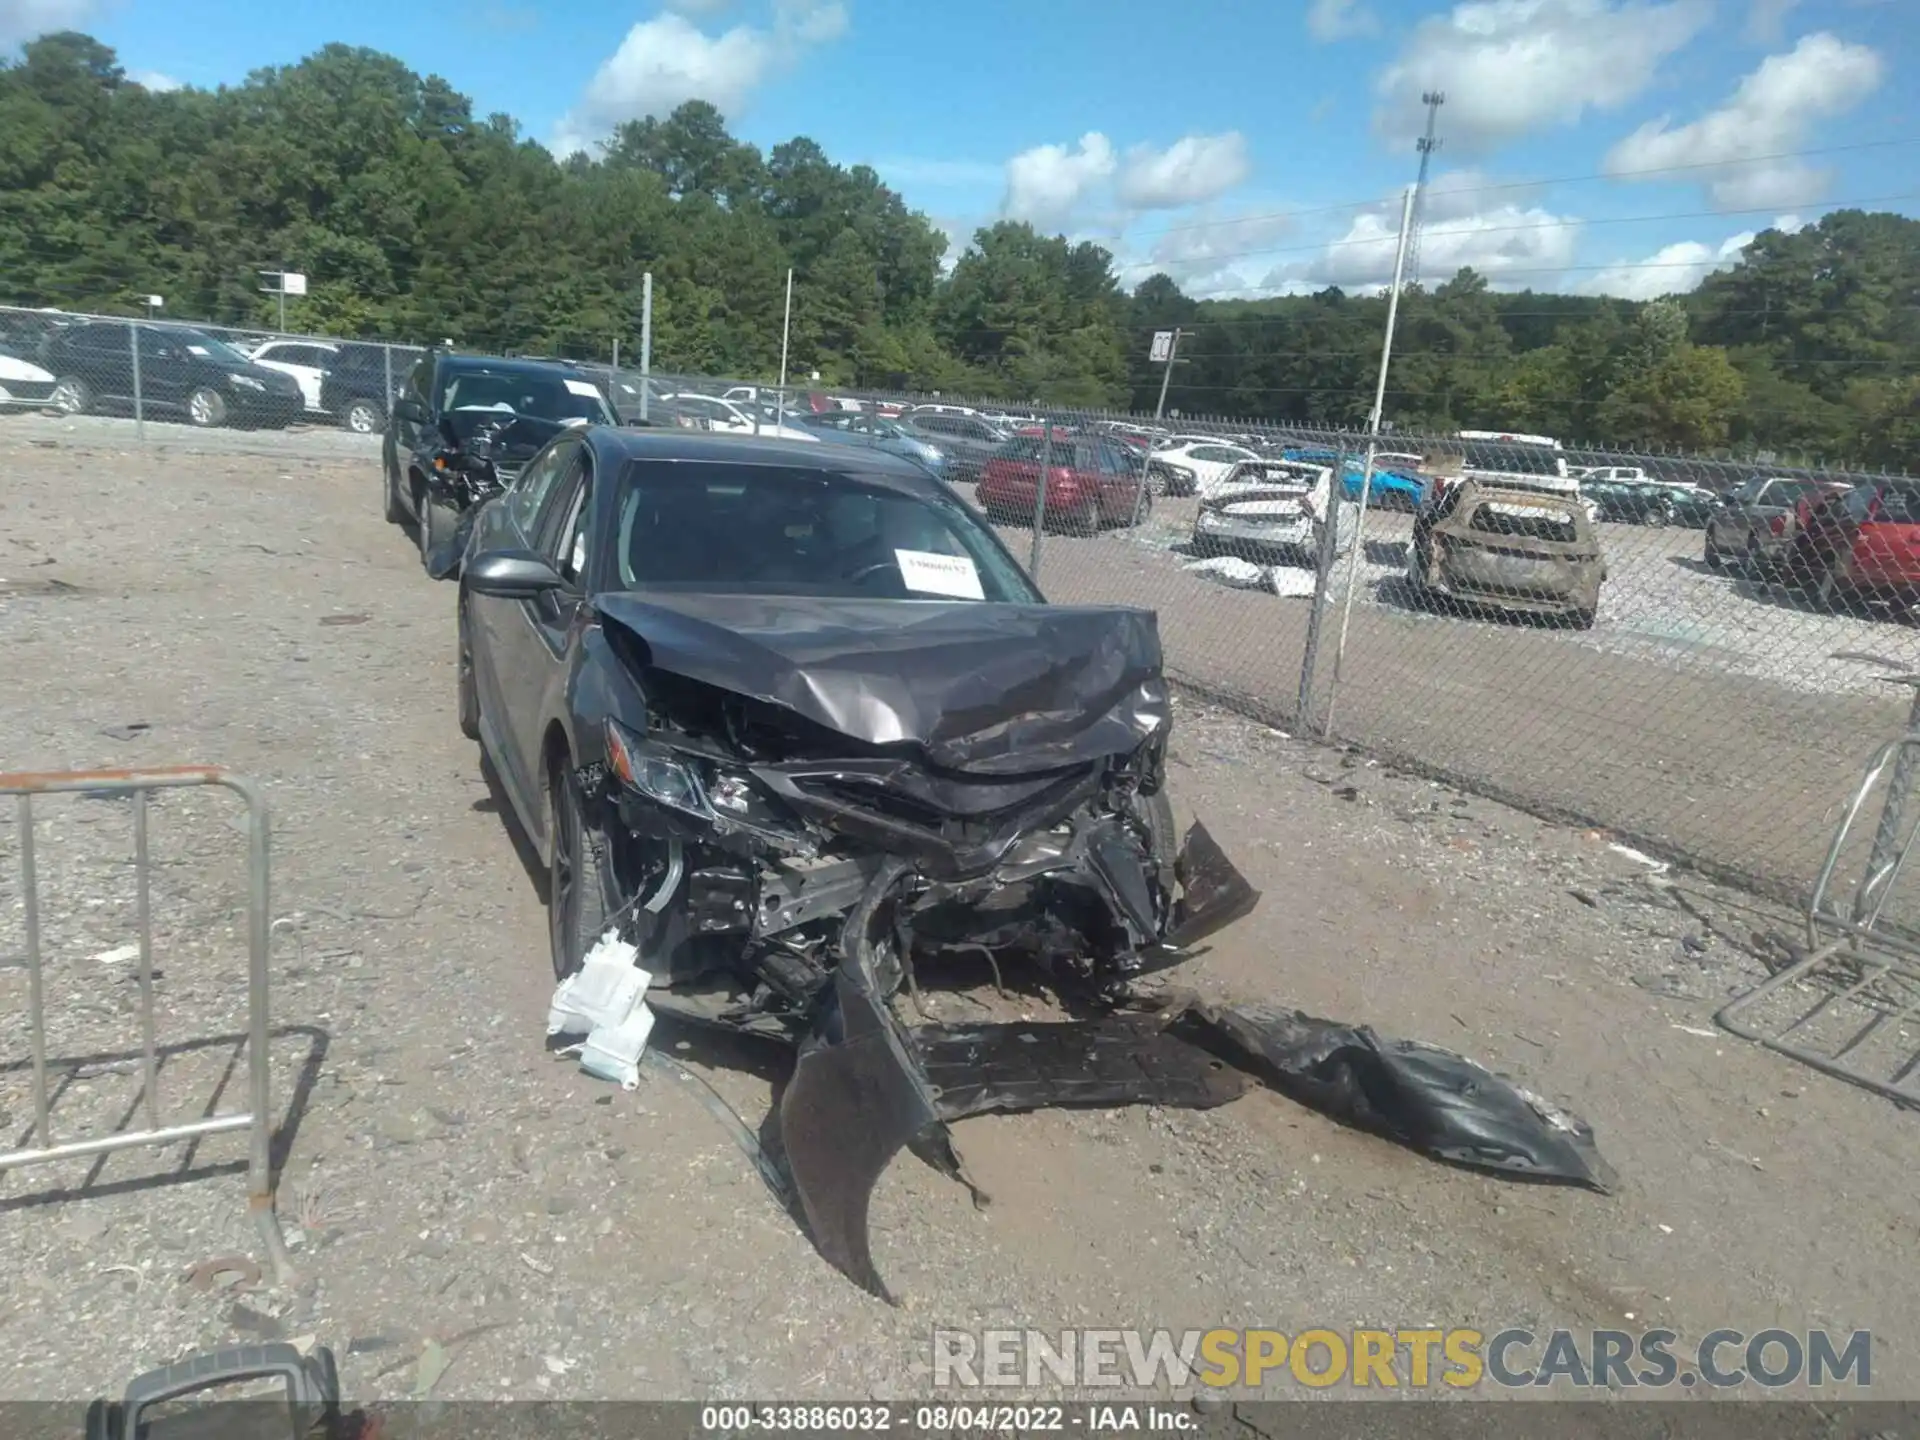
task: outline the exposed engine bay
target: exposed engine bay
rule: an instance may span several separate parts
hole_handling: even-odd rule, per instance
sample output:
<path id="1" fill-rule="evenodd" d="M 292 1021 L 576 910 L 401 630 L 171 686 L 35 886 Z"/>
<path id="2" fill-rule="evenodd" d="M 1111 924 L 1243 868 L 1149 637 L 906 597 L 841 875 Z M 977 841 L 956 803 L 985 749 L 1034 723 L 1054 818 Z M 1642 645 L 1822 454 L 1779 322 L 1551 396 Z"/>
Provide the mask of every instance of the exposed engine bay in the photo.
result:
<path id="1" fill-rule="evenodd" d="M 575 713 L 604 727 L 604 756 L 576 776 L 607 887 L 604 910 L 653 978 L 646 1002 L 661 1015 L 785 1043 L 797 1056 L 770 1138 L 796 1207 L 823 1256 L 873 1294 L 887 1296 L 867 1241 L 867 1200 L 890 1160 L 904 1147 L 971 1188 L 948 1124 L 984 1112 L 1134 1103 L 1206 1108 L 1236 1098 L 1250 1073 L 1341 1117 L 1461 1163 L 1605 1187 L 1588 1133 L 1518 1100 L 1494 1127 L 1407 1084 L 1408 1106 L 1393 1103 L 1389 1043 L 1327 1022 L 1148 1000 L 1134 985 L 1254 911 L 1260 896 L 1199 822 L 1177 836 L 1165 771 L 1172 712 L 1152 613 L 1122 608 L 929 604 L 903 632 L 897 606 L 869 618 L 861 601 L 617 594 L 595 600 L 604 637 L 631 692 L 573 696 Z M 1074 1020 L 944 1026 L 927 1023 L 921 988 L 985 980 L 999 988 L 1048 992 Z M 1426 1078 L 1469 1097 L 1505 1084 L 1463 1060 L 1473 1073 Z"/>

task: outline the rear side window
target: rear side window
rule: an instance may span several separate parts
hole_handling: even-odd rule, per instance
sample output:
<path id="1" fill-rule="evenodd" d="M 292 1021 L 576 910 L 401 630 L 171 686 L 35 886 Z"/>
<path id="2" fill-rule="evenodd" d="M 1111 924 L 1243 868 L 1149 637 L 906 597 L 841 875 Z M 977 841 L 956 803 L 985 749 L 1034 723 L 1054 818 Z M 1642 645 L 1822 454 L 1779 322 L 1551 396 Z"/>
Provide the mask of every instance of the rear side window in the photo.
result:
<path id="1" fill-rule="evenodd" d="M 1509 504 L 1496 501 L 1482 501 L 1475 509 L 1468 522 L 1469 528 L 1478 533 L 1499 536 L 1571 543 L 1579 539 L 1576 523 L 1571 512 L 1555 507 Z"/>
<path id="2" fill-rule="evenodd" d="M 1877 520 L 1894 524 L 1920 524 L 1920 487 L 1898 486 L 1888 486 L 1879 491 Z"/>

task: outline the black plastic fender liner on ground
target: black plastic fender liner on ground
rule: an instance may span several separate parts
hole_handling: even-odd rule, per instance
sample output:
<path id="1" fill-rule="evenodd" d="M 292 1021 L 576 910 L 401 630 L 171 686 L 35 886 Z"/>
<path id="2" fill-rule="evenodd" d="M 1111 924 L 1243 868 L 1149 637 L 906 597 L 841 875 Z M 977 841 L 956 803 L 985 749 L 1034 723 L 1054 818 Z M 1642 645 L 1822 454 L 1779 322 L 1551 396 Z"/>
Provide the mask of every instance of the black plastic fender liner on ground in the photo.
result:
<path id="1" fill-rule="evenodd" d="M 1382 1037 L 1369 1028 L 1320 1019 L 1296 1010 L 1213 1007 L 1189 1000 L 1173 1024 L 1174 1030 L 1244 1069 L 1280 1093 L 1331 1118 L 1385 1137 L 1440 1160 L 1518 1178 L 1576 1184 L 1606 1194 L 1615 1186 L 1614 1173 L 1598 1152 L 1591 1127 L 1457 1053 L 1420 1042 Z"/>

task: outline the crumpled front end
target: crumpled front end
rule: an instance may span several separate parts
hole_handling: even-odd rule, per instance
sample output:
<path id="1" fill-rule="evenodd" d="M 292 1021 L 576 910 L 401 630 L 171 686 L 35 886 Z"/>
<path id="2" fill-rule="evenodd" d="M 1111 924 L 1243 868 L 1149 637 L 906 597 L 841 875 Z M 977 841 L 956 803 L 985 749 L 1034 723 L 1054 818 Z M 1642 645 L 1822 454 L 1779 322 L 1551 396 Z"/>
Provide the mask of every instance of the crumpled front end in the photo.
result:
<path id="1" fill-rule="evenodd" d="M 809 628 L 759 623 L 745 601 L 690 601 L 678 619 L 603 600 L 601 635 L 632 690 L 575 695 L 575 713 L 602 726 L 605 754 L 579 776 L 617 879 L 618 920 L 655 982 L 646 1002 L 660 1015 L 791 1044 L 796 1060 L 766 1137 L 792 1202 L 824 1257 L 872 1294 L 888 1298 L 868 1242 L 868 1200 L 882 1172 L 904 1148 L 973 1189 L 947 1127 L 972 1114 L 1086 1106 L 1216 1107 L 1241 1094 L 1250 1075 L 1446 1159 L 1587 1180 L 1566 1152 L 1527 1134 L 1522 1105 L 1473 1134 L 1479 1101 L 1501 1083 L 1476 1070 L 1471 1078 L 1324 1021 L 1292 1025 L 1191 1005 L 1144 1011 L 1134 981 L 1172 966 L 1256 907 L 1259 895 L 1200 822 L 1178 835 L 1164 784 L 1169 710 L 1154 634 L 1129 613 L 943 616 L 916 606 L 924 631 L 877 654 L 872 637 L 890 634 L 849 605 L 819 605 Z M 1003 987 L 1050 990 L 1080 1020 L 956 1025 L 924 1024 L 923 993 L 961 973 Z M 725 620 L 724 641 L 693 622 Z"/>

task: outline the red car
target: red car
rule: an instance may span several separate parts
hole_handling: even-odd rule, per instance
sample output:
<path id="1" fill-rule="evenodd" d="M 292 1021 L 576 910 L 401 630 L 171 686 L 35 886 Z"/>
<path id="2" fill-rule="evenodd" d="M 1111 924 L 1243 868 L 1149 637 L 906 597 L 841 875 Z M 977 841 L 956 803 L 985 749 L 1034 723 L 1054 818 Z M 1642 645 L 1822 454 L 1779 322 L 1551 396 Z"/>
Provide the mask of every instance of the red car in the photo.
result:
<path id="1" fill-rule="evenodd" d="M 1787 562 L 1788 576 L 1811 592 L 1820 608 L 1833 611 L 1855 600 L 1887 600 L 1908 608 L 1920 605 L 1920 481 L 1905 479 L 1867 481 L 1811 505 L 1795 530 Z"/>
<path id="2" fill-rule="evenodd" d="M 1007 442 L 982 466 L 976 500 L 987 516 L 1000 523 L 1032 523 L 1038 503 L 1042 452 L 1047 447 L 1046 516 L 1048 523 L 1080 533 L 1093 533 L 1104 526 L 1130 524 L 1137 510 L 1144 516 L 1152 505 L 1150 492 L 1143 500 L 1140 468 L 1117 443 L 1083 437 L 1056 438 L 1050 448 L 1043 439 L 1019 436 Z"/>

